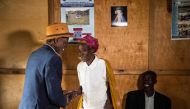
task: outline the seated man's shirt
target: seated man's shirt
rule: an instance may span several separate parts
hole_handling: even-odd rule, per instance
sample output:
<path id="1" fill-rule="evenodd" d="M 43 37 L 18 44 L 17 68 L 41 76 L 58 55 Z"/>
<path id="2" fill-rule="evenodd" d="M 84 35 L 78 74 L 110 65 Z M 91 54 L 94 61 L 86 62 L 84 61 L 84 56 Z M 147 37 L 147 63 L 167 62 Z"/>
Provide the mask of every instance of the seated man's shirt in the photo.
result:
<path id="1" fill-rule="evenodd" d="M 155 91 L 153 95 L 153 96 L 148 97 L 146 94 L 145 92 L 145 109 L 154 109 L 154 99 Z"/>

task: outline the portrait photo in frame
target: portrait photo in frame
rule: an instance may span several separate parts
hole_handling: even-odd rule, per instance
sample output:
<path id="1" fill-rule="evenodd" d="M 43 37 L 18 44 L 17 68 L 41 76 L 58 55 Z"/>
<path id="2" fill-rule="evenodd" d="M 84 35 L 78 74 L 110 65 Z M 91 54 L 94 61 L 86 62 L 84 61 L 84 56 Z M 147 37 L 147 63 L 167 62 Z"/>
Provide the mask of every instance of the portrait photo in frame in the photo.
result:
<path id="1" fill-rule="evenodd" d="M 124 27 L 128 25 L 127 20 L 127 6 L 112 6 L 111 9 L 111 26 L 114 27 Z"/>

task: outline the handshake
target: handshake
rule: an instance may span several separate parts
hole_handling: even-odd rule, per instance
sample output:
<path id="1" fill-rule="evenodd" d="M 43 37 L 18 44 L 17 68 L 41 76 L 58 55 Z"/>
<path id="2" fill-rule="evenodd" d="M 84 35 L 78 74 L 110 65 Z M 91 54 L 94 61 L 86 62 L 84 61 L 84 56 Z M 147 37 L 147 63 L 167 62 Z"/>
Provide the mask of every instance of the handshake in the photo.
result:
<path id="1" fill-rule="evenodd" d="M 80 95 L 82 95 L 82 91 L 80 87 L 78 90 L 64 90 L 63 92 L 66 97 L 67 103 L 68 104 L 76 97 Z"/>

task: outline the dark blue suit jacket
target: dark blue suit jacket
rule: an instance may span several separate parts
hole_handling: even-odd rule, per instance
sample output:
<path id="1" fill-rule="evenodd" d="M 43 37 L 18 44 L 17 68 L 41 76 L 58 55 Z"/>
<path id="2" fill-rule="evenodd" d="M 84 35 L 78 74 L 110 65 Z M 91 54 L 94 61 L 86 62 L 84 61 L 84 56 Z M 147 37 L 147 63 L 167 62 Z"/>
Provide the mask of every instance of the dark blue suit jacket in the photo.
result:
<path id="1" fill-rule="evenodd" d="M 125 109 L 145 109 L 145 97 L 144 90 L 135 90 L 137 91 L 132 91 L 128 93 L 127 94 L 126 102 L 125 107 Z M 167 97 L 164 95 L 157 92 L 155 92 L 154 99 L 154 109 L 171 109 L 171 100 Z"/>
<path id="2" fill-rule="evenodd" d="M 60 106 L 65 107 L 66 105 L 66 98 L 62 91 L 61 85 L 62 75 L 62 62 L 60 57 L 54 52 L 52 48 L 47 45 L 45 45 L 33 52 L 29 58 L 26 69 L 25 80 L 23 94 L 21 102 L 19 106 L 19 109 L 59 109 Z"/>

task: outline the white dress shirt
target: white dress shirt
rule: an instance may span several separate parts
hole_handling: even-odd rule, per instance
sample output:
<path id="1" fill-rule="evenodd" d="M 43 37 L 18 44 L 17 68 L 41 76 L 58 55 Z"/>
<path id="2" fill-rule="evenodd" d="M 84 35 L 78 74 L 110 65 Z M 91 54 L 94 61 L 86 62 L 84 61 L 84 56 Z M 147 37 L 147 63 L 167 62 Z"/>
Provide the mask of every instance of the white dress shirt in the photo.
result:
<path id="1" fill-rule="evenodd" d="M 151 96 L 149 98 L 146 94 L 145 92 L 145 109 L 154 109 L 154 99 L 155 91 L 154 94 Z"/>
<path id="2" fill-rule="evenodd" d="M 79 80 L 80 86 L 82 86 L 83 90 L 83 109 L 103 109 L 104 106 L 107 99 L 107 95 L 106 90 L 107 92 L 106 77 L 106 65 L 104 60 L 100 59 L 96 56 L 92 63 L 88 66 L 86 62 L 80 62 L 77 67 L 78 76 Z"/>

